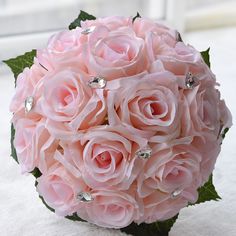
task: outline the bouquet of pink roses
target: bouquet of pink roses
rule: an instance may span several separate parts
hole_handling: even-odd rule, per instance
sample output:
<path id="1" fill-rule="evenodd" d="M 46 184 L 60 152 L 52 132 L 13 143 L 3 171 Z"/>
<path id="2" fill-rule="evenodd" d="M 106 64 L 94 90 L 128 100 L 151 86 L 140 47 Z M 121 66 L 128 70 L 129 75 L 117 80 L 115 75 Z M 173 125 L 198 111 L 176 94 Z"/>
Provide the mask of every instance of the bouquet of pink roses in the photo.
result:
<path id="1" fill-rule="evenodd" d="M 220 199 L 212 183 L 212 173 L 223 139 L 231 124 L 231 115 L 220 95 L 214 74 L 210 71 L 209 50 L 200 52 L 183 42 L 178 32 L 156 22 L 137 16 L 133 18 L 117 17 L 96 18 L 82 11 L 77 19 L 70 25 L 69 29 L 52 36 L 44 49 L 34 50 L 16 58 L 4 62 L 13 70 L 16 80 L 16 91 L 9 108 L 13 112 L 11 145 L 13 158 L 19 163 L 23 173 L 32 173 L 36 178 L 36 187 L 40 197 L 46 206 L 57 214 L 76 221 L 87 221 L 103 227 L 120 229 L 135 235 L 167 235 L 180 210 L 190 204 Z"/>

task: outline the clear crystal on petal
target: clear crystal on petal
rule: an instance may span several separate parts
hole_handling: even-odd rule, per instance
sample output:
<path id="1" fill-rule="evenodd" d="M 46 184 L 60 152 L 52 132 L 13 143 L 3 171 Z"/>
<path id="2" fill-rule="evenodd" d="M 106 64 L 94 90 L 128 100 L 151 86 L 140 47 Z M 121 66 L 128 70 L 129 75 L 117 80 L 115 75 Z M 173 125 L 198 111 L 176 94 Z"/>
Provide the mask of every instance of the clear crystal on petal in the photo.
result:
<path id="1" fill-rule="evenodd" d="M 136 152 L 136 156 L 142 159 L 149 159 L 150 158 L 152 153 L 152 149 L 150 147 L 146 147 L 144 148 L 143 148 L 139 150 Z"/>
<path id="2" fill-rule="evenodd" d="M 107 81 L 106 82 L 105 78 L 97 76 L 93 77 L 93 78 L 89 80 L 88 85 L 92 88 L 98 89 L 102 89 L 105 88 Z"/>
<path id="3" fill-rule="evenodd" d="M 24 103 L 25 108 L 25 112 L 27 112 L 27 113 L 31 111 L 33 107 L 34 103 L 34 98 L 32 96 L 28 96 L 25 100 L 25 105 Z"/>
<path id="4" fill-rule="evenodd" d="M 86 192 L 81 192 L 77 194 L 77 199 L 82 202 L 89 202 L 93 200 L 93 198 L 91 194 L 92 193 Z"/>
<path id="5" fill-rule="evenodd" d="M 176 190 L 172 192 L 172 195 L 171 193 L 172 198 L 175 198 L 179 196 L 182 192 L 182 190 L 180 189 L 176 189 Z"/>
<path id="6" fill-rule="evenodd" d="M 92 27 L 89 27 L 81 31 L 81 35 L 82 34 L 86 35 L 93 32 L 95 28 L 95 26 L 90 26 Z"/>
<path id="7" fill-rule="evenodd" d="M 196 77 L 190 72 L 188 72 L 185 79 L 185 84 L 188 89 L 192 89 L 193 88 L 198 84 L 198 80 L 197 77 Z"/>

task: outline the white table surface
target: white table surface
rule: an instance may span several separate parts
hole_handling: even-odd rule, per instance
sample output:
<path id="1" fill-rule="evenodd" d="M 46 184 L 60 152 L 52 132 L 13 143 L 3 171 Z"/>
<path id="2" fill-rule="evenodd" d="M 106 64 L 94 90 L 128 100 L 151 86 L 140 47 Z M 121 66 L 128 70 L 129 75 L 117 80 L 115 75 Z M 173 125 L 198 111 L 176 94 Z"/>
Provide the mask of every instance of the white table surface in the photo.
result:
<path id="1" fill-rule="evenodd" d="M 34 187 L 34 178 L 31 176 L 22 176 L 19 168 L 14 160 L 10 158 L 10 145 L 9 141 L 10 137 L 10 119 L 11 115 L 8 110 L 9 103 L 13 92 L 13 76 L 0 70 L 0 236 L 84 236 L 95 236 L 126 235 L 115 230 L 108 230 L 99 228 L 86 223 L 75 223 L 66 219 L 57 216 L 46 209 L 39 199 Z M 223 200 L 216 202 L 209 202 L 192 207 L 187 208 L 182 210 L 178 220 L 170 232 L 170 236 L 236 236 L 236 126 L 231 129 L 223 143 L 222 150 L 217 162 L 214 172 L 214 181 L 216 188 Z M 193 45 L 199 50 L 203 50 L 211 45 L 212 69 L 217 76 L 218 80 L 221 84 L 221 91 L 234 117 L 236 117 L 236 47 L 235 40 L 236 36 L 236 28 L 227 28 L 189 33 L 184 36 L 184 40 Z"/>

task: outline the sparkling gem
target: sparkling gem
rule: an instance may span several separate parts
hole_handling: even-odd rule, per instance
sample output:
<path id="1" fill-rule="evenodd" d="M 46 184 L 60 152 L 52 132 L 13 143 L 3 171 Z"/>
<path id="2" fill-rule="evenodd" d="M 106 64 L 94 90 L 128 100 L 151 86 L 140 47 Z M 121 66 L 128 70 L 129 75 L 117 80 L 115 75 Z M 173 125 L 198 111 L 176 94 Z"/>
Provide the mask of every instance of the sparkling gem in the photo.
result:
<path id="1" fill-rule="evenodd" d="M 172 195 L 171 193 L 172 198 L 175 198 L 179 196 L 182 192 L 182 190 L 180 189 L 176 189 L 176 190 L 172 192 Z"/>
<path id="2" fill-rule="evenodd" d="M 88 192 L 81 192 L 77 194 L 77 199 L 81 201 L 82 202 L 89 202 L 93 200 L 93 199 L 92 195 Z"/>
<path id="3" fill-rule="evenodd" d="M 194 88 L 197 84 L 197 78 L 190 72 L 188 73 L 187 73 L 185 81 L 186 87 L 190 89 Z"/>
<path id="4" fill-rule="evenodd" d="M 95 26 L 91 26 L 91 27 L 85 29 L 80 32 L 85 35 L 86 35 L 93 32 L 95 28 Z"/>
<path id="5" fill-rule="evenodd" d="M 105 88 L 107 81 L 102 77 L 97 76 L 93 77 L 90 81 L 89 79 L 88 85 L 92 88 L 102 89 Z"/>
<path id="6" fill-rule="evenodd" d="M 25 112 L 27 112 L 27 113 L 31 111 L 33 107 L 34 102 L 34 98 L 31 96 L 30 96 L 26 98 L 25 101 Z"/>
<path id="7" fill-rule="evenodd" d="M 152 149 L 149 147 L 145 147 L 145 148 L 138 150 L 136 153 L 137 156 L 142 159 L 149 159 L 150 158 L 152 153 Z"/>

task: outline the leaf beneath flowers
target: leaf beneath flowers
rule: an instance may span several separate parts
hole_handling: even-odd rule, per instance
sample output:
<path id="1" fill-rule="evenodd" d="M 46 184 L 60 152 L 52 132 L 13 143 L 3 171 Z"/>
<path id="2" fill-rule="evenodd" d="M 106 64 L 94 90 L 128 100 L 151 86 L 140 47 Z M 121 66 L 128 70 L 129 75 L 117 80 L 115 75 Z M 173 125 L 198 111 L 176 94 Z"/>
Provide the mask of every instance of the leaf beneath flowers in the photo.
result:
<path id="1" fill-rule="evenodd" d="M 42 174 L 38 168 L 37 167 L 31 172 L 30 172 L 35 178 L 39 178 Z"/>
<path id="2" fill-rule="evenodd" d="M 168 236 L 168 234 L 176 220 L 178 216 L 179 215 L 177 215 L 172 218 L 165 221 L 156 222 L 149 224 L 143 223 L 139 225 L 135 223 L 133 223 L 126 227 L 121 229 L 122 232 L 125 232 L 132 235 L 139 236 L 147 235 L 150 236 Z"/>
<path id="3" fill-rule="evenodd" d="M 16 150 L 14 146 L 15 131 L 15 129 L 12 123 L 11 125 L 11 137 L 10 141 L 11 145 L 11 155 L 16 162 L 19 163 L 18 160 Z"/>
<path id="4" fill-rule="evenodd" d="M 226 135 L 226 134 L 229 130 L 228 126 L 227 128 L 225 128 L 222 134 L 222 139 L 224 139 Z"/>
<path id="5" fill-rule="evenodd" d="M 68 216 L 64 217 L 70 220 L 83 222 L 87 222 L 79 217 L 78 216 L 75 212 L 73 215 Z"/>
<path id="6" fill-rule="evenodd" d="M 197 202 L 194 204 L 198 204 L 207 201 L 214 200 L 216 201 L 221 199 L 221 198 L 216 191 L 212 181 L 213 176 L 211 174 L 208 181 L 201 187 L 198 190 L 199 196 Z"/>
<path id="7" fill-rule="evenodd" d="M 210 55 L 209 54 L 210 48 L 209 48 L 206 50 L 201 52 L 201 55 L 204 61 L 208 66 L 210 69 L 211 64 L 210 66 Z"/>
<path id="8" fill-rule="evenodd" d="M 30 68 L 33 64 L 34 62 L 34 58 L 36 55 L 36 50 L 31 50 L 33 51 L 27 52 L 25 54 L 18 56 L 18 57 L 3 61 L 3 62 L 9 66 L 13 73 L 15 78 L 15 84 L 16 82 L 17 76 L 21 73 L 22 73 L 25 68 L 28 67 Z"/>
<path id="9" fill-rule="evenodd" d="M 81 27 L 81 21 L 90 20 L 95 20 L 96 18 L 95 16 L 91 15 L 86 12 L 81 10 L 79 15 L 69 26 L 69 30 L 75 29 L 77 27 Z"/>

